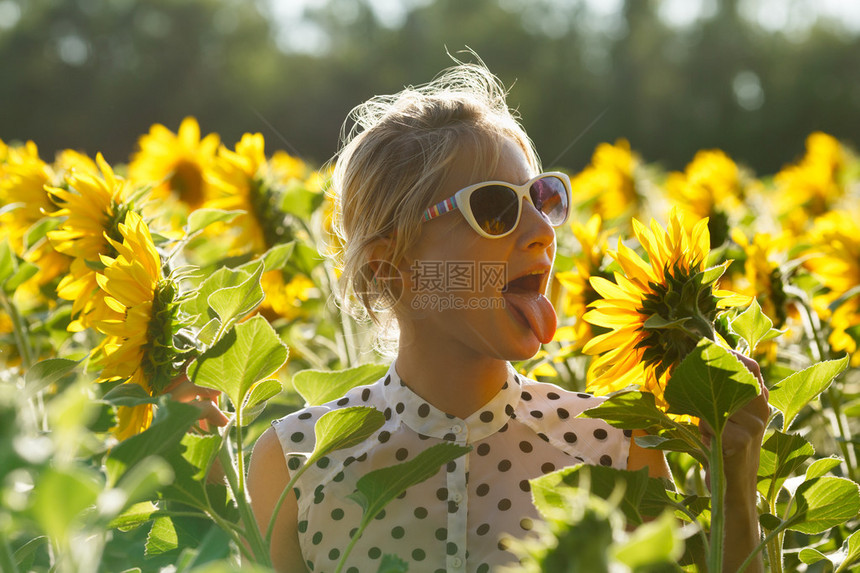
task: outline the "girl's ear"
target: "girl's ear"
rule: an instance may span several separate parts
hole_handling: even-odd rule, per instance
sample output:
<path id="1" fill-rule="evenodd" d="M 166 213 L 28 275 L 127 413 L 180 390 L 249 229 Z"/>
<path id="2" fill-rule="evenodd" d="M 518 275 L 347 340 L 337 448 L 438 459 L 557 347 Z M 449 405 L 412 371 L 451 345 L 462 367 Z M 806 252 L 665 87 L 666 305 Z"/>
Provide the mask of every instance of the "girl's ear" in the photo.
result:
<path id="1" fill-rule="evenodd" d="M 384 262 L 390 263 L 394 248 L 393 239 L 386 237 L 376 239 L 371 243 L 367 251 L 368 255 L 367 263 L 374 273 L 378 272 L 381 263 Z"/>

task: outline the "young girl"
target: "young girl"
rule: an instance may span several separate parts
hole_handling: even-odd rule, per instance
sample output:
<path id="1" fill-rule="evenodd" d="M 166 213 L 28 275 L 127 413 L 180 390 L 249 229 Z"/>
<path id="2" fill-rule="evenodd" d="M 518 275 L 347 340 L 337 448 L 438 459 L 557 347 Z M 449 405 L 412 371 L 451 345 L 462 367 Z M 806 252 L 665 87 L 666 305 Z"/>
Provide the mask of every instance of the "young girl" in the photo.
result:
<path id="1" fill-rule="evenodd" d="M 304 474 L 276 517 L 271 556 L 278 571 L 333 572 L 361 517 L 361 508 L 348 498 L 362 474 L 411 459 L 430 446 L 447 440 L 473 449 L 391 503 L 367 528 L 348 558 L 346 572 L 376 572 L 382 555 L 390 552 L 409 562 L 410 572 L 486 572 L 517 561 L 500 540 L 503 535 L 523 537 L 537 518 L 527 480 L 581 462 L 634 470 L 647 466 L 652 477 L 670 477 L 661 452 L 638 448 L 629 433 L 577 415 L 601 402 L 599 398 L 534 381 L 516 373 L 509 362 L 528 359 L 553 337 L 558 319 L 545 294 L 556 250 L 555 228 L 566 221 L 571 201 L 569 180 L 561 173 L 542 174 L 532 143 L 508 108 L 501 84 L 481 65 L 458 65 L 424 87 L 370 100 L 352 112 L 356 125 L 337 158 L 333 181 L 344 248 L 342 281 L 377 322 L 379 308 L 390 308 L 400 332 L 397 356 L 382 379 L 323 406 L 306 408 L 274 422 L 257 442 L 251 461 L 248 482 L 256 517 L 263 532 L 290 475 L 314 448 L 314 424 L 325 412 L 346 406 L 373 406 L 385 414 L 385 425 L 365 442 L 327 456 Z M 762 396 L 732 418 L 726 433 L 727 511 L 726 570 L 734 570 L 758 542 L 755 478 L 767 404 Z"/>

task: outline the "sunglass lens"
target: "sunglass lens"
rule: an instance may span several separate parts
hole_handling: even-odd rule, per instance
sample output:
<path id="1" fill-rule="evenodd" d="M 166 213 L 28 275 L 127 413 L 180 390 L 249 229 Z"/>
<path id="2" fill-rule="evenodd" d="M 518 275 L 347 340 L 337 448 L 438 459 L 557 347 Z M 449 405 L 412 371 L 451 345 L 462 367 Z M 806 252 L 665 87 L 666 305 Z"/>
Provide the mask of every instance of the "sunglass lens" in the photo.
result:
<path id="1" fill-rule="evenodd" d="M 533 183 L 530 189 L 530 194 L 532 201 L 537 209 L 545 215 L 550 223 L 555 226 L 562 224 L 566 217 L 569 209 L 568 196 L 564 182 L 556 176 L 546 176 Z"/>
<path id="2" fill-rule="evenodd" d="M 472 213 L 479 226 L 487 233 L 491 235 L 501 235 L 513 229 L 517 223 L 519 202 L 516 193 L 510 188 L 499 185 L 488 185 L 475 190 L 471 195 L 469 201 Z"/>

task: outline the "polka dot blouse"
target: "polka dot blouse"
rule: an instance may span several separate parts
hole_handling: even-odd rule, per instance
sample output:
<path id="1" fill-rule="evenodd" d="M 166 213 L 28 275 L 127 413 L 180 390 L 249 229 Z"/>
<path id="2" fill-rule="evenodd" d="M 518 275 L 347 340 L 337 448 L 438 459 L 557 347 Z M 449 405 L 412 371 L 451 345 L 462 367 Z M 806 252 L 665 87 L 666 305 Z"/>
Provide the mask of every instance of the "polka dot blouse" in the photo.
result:
<path id="1" fill-rule="evenodd" d="M 389 504 L 367 528 L 349 556 L 344 572 L 376 572 L 383 554 L 391 553 L 408 562 L 410 572 L 456 572 L 487 573 L 498 565 L 516 562 L 512 553 L 506 551 L 500 536 L 526 537 L 538 515 L 532 504 L 528 480 L 559 468 L 584 462 L 626 469 L 630 435 L 596 420 L 575 418 L 579 413 L 600 403 L 600 399 L 584 393 L 573 393 L 522 377 L 509 365 L 508 381 L 493 399 L 465 420 L 443 413 L 414 393 L 400 380 L 393 363 L 385 376 L 376 383 L 352 389 L 342 398 L 322 406 L 305 408 L 273 422 L 291 471 L 297 470 L 314 448 L 314 423 L 329 410 L 351 406 L 373 406 L 384 413 L 386 422 L 374 435 L 353 448 L 333 452 L 303 474 L 297 484 L 299 540 L 308 571 L 333 572 L 361 519 L 361 507 L 346 497 L 354 491 L 357 480 L 370 471 L 411 459 L 429 446 L 444 441 L 473 446 L 471 452 L 444 466 L 431 478 L 411 488 Z"/>

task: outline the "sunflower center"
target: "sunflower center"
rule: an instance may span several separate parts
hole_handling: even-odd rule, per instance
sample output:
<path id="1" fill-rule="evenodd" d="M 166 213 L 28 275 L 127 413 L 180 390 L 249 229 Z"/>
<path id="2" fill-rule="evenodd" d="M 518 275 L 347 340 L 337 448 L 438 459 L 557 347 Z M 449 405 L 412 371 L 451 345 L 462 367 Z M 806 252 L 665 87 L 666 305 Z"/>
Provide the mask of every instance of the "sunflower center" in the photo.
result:
<path id="1" fill-rule="evenodd" d="M 181 200 L 187 203 L 193 208 L 199 207 L 205 199 L 203 191 L 203 176 L 200 167 L 195 163 L 183 160 L 176 164 L 169 182 L 170 187 L 177 192 Z"/>
<path id="2" fill-rule="evenodd" d="M 664 283 L 649 283 L 651 291 L 642 297 L 642 307 L 637 310 L 645 319 L 641 328 L 645 335 L 636 347 L 644 349 L 643 360 L 646 365 L 654 368 L 658 377 L 677 364 L 694 348 L 701 338 L 714 339 L 714 322 L 717 312 L 717 299 L 713 294 L 712 284 L 704 282 L 703 273 L 697 268 L 701 265 L 691 264 L 689 271 L 676 262 L 671 268 L 666 267 Z"/>

